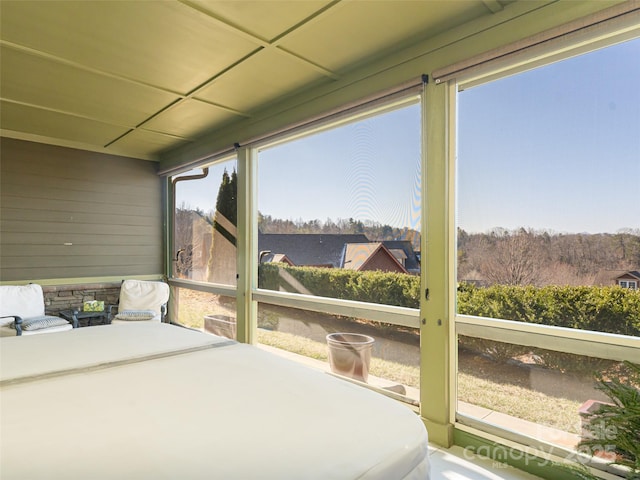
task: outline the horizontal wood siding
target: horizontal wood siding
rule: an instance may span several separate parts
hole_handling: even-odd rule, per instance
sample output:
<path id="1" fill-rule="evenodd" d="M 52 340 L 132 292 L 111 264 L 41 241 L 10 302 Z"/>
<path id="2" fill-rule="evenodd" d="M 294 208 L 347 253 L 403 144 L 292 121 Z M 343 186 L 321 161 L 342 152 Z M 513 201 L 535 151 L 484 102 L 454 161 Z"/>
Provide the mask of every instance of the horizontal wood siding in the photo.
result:
<path id="1" fill-rule="evenodd" d="M 30 281 L 30 280 L 162 274 L 162 227 L 161 180 L 157 175 L 157 164 L 152 162 L 4 138 L 0 142 L 0 281 Z"/>

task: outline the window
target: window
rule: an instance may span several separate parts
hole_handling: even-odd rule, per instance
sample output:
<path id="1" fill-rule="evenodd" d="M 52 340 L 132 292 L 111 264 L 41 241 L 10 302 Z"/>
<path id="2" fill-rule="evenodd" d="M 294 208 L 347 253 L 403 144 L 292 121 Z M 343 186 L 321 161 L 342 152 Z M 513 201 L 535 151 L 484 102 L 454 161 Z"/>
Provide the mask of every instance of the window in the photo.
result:
<path id="1" fill-rule="evenodd" d="M 612 296 L 612 273 L 640 263 L 639 204 L 620 209 L 615 200 L 619 191 L 636 190 L 640 176 L 640 94 L 634 86 L 640 83 L 640 63 L 631 60 L 640 56 L 640 38 L 458 92 L 457 206 L 458 292 L 456 305 L 458 342 L 458 419 L 463 423 L 490 431 L 496 427 L 519 431 L 530 445 L 550 444 L 576 450 L 581 438 L 580 408 L 590 400 L 607 401 L 594 386 L 594 372 L 613 379 L 620 375 L 622 352 L 640 336 L 637 309 L 640 302 L 634 281 L 619 281 L 619 285 L 629 290 Z M 593 279 L 608 271 L 607 284 L 595 285 Z M 607 72 L 600 76 L 588 73 L 596 71 Z"/>
<path id="2" fill-rule="evenodd" d="M 237 208 L 236 203 L 237 192 L 236 161 L 231 160 L 200 169 L 193 170 L 172 178 L 175 188 L 174 242 L 175 262 L 174 277 L 221 284 L 234 285 L 236 276 L 235 253 Z"/>
<path id="3" fill-rule="evenodd" d="M 174 186 L 174 216 L 172 281 L 183 280 L 228 286 L 217 293 L 198 291 L 187 288 L 174 288 L 174 306 L 179 314 L 171 316 L 186 326 L 212 332 L 208 325 L 215 323 L 212 317 L 223 317 L 235 320 L 235 300 L 232 289 L 236 287 L 236 219 L 237 212 L 236 199 L 237 195 L 236 160 L 231 159 L 174 176 L 171 181 Z"/>
<path id="4" fill-rule="evenodd" d="M 458 281 L 496 290 L 502 285 L 537 288 L 552 286 L 593 286 L 595 277 L 602 271 L 614 271 L 639 263 L 640 234 L 636 224 L 640 214 L 640 205 L 622 209 L 614 202 L 619 189 L 636 189 L 640 176 L 640 141 L 636 133 L 640 130 L 640 94 L 631 87 L 640 81 L 640 65 L 628 60 L 640 54 L 640 38 L 460 92 L 458 100 L 459 116 L 457 184 Z M 594 67 L 606 71 L 607 75 L 589 82 L 579 81 Z M 465 304 L 458 303 L 458 313 L 485 316 L 482 310 L 469 310 Z M 508 320 L 522 320 L 514 310 L 499 317 Z M 566 320 L 559 318 L 551 324 L 566 326 Z"/>
<path id="5" fill-rule="evenodd" d="M 419 275 L 420 223 L 420 115 L 418 105 L 413 105 L 260 151 L 258 181 L 259 238 L 258 245 L 262 266 L 284 260 L 294 266 L 333 269 L 334 274 L 374 271 L 415 276 Z M 325 269 L 325 282 L 310 281 L 292 284 L 280 276 L 272 285 L 265 276 L 261 278 L 260 288 L 323 296 L 415 307 L 416 303 L 407 305 L 405 300 L 384 300 L 375 295 L 364 296 L 364 292 L 351 291 L 345 298 L 329 292 L 328 277 L 329 271 Z"/>
<path id="6" fill-rule="evenodd" d="M 326 361 L 330 358 L 326 336 L 339 331 L 374 337 L 369 383 L 417 399 L 419 360 L 420 220 L 421 121 L 419 99 L 415 97 L 380 114 L 366 116 L 321 132 L 259 150 L 258 159 L 258 246 L 260 299 L 258 321 L 260 342 Z"/>

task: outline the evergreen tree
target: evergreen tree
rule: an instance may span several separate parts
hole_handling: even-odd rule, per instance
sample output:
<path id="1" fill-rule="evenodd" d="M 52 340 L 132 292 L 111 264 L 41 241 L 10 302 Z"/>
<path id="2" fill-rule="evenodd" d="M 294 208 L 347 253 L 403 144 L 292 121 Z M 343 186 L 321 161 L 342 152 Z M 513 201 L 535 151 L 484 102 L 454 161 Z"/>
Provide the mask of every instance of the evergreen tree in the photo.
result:
<path id="1" fill-rule="evenodd" d="M 231 256 L 231 252 L 225 252 L 224 242 L 220 243 L 220 236 L 216 241 L 216 232 L 223 237 L 235 247 L 236 245 L 236 238 L 235 229 L 230 228 L 230 223 L 233 227 L 237 227 L 237 175 L 235 169 L 230 176 L 225 168 L 223 173 L 216 201 L 216 208 L 213 218 L 213 233 L 208 261 L 207 276 L 209 282 L 224 283 L 228 282 L 231 277 L 235 277 L 235 269 L 234 264 L 235 254 Z"/>
<path id="2" fill-rule="evenodd" d="M 230 233 L 224 226 L 224 222 L 219 222 L 219 214 L 227 220 L 234 226 L 237 226 L 237 174 L 235 169 L 230 176 L 225 168 L 218 193 L 216 204 L 216 215 L 214 221 L 214 229 L 235 245 L 236 241 L 235 236 Z"/>

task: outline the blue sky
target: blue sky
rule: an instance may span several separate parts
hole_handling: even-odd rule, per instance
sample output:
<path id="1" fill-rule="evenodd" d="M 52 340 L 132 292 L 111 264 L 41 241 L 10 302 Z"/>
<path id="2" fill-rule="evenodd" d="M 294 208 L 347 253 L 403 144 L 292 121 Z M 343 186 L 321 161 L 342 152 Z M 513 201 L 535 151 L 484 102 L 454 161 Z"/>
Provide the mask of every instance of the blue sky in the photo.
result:
<path id="1" fill-rule="evenodd" d="M 408 226 L 419 230 L 419 205 L 413 205 L 413 200 L 419 196 L 420 164 L 420 110 L 417 104 L 364 120 L 264 151 L 259 154 L 259 183 L 258 202 L 259 210 L 276 218 L 333 220 L 353 218 L 362 221 L 369 220 L 398 227 Z"/>
<path id="2" fill-rule="evenodd" d="M 513 228 L 524 227 L 562 232 L 614 232 L 624 228 L 640 229 L 640 203 L 637 199 L 640 185 L 640 39 L 628 42 L 464 91 L 459 94 L 459 184 L 458 222 L 467 231 L 485 231 L 493 227 Z"/>
<path id="3" fill-rule="evenodd" d="M 625 228 L 640 229 L 640 38 L 629 42 L 463 91 L 458 96 L 458 225 L 469 232 L 483 232 L 495 227 L 512 229 L 522 227 L 559 232 L 615 232 Z M 354 219 L 419 229 L 419 107 L 416 105 L 264 150 L 259 157 L 258 210 L 275 218 L 298 220 Z M 178 202 L 208 210 L 213 207 L 223 165 L 212 168 L 211 181 L 179 185 Z"/>

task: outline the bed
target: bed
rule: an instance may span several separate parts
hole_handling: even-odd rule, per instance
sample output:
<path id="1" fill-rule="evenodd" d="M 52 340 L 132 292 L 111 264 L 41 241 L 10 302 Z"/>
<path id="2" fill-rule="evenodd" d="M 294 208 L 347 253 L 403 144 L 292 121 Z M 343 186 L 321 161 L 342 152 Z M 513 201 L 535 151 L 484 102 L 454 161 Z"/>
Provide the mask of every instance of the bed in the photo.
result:
<path id="1" fill-rule="evenodd" d="M 142 322 L 131 325 L 105 325 L 29 337 L 8 337 L 0 339 L 0 476 L 3 480 L 46 478 L 85 479 L 317 479 L 422 479 L 429 479 L 427 432 L 420 418 L 406 407 L 382 395 L 251 346 L 172 325 Z"/>

